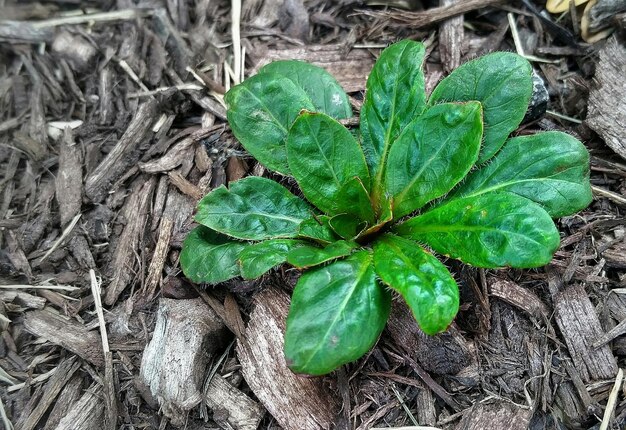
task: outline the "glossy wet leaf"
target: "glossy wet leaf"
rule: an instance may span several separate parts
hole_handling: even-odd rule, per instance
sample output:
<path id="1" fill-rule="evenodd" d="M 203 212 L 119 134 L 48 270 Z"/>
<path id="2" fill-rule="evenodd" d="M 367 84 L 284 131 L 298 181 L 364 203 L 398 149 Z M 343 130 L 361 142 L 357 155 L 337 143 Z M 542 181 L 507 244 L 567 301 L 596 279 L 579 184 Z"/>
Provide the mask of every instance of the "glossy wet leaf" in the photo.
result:
<path id="1" fill-rule="evenodd" d="M 320 375 L 328 373 L 340 366 L 358 359 L 375 344 L 384 327 L 390 311 L 390 294 L 376 282 L 371 255 L 366 251 L 359 251 L 346 259 L 308 271 L 301 276 L 295 288 L 288 317 L 285 338 L 285 354 L 288 365 L 294 372 L 312 375 Z"/>
<path id="2" fill-rule="evenodd" d="M 438 252 L 478 267 L 491 268 L 510 266 L 520 268 L 538 267 L 549 263 L 559 244 L 559 234 L 549 214 L 537 204 L 525 198 L 512 194 L 503 192 L 484 194 L 475 197 L 454 199 L 421 215 L 404 222 L 394 229 L 397 234 L 428 245 Z"/>
<path id="3" fill-rule="evenodd" d="M 245 279 L 254 279 L 259 277 L 273 268 L 285 262 L 289 251 L 298 247 L 308 244 L 304 241 L 289 239 L 272 239 L 250 245 L 243 250 L 239 256 L 239 261 L 241 269 L 241 276 Z"/>
<path id="4" fill-rule="evenodd" d="M 350 240 L 355 238 L 367 228 L 368 224 L 351 214 L 340 214 L 333 217 L 329 220 L 329 225 L 338 236 L 344 239 Z"/>
<path id="5" fill-rule="evenodd" d="M 305 238 L 312 239 L 318 242 L 328 244 L 337 240 L 338 239 L 329 224 L 330 217 L 323 215 L 317 215 L 307 219 L 302 222 L 299 227 L 298 236 Z"/>
<path id="6" fill-rule="evenodd" d="M 385 234 L 374 242 L 374 261 L 376 273 L 384 283 L 400 293 L 411 310 L 421 329 L 427 334 L 433 335 L 446 330 L 458 312 L 459 304 L 459 292 L 457 284 L 447 269 L 437 258 L 414 242 L 394 235 Z"/>
<path id="7" fill-rule="evenodd" d="M 212 229 L 236 238 L 248 240 L 260 240 L 274 238 L 292 238 L 297 237 L 300 223 L 311 216 L 311 208 L 301 199 L 293 195 L 285 188 L 279 184 L 269 179 L 260 177 L 247 177 L 230 184 L 230 189 L 222 186 L 212 191 L 200 201 L 195 219 L 199 223 Z"/>
<path id="8" fill-rule="evenodd" d="M 480 169 L 471 173 L 458 189 L 454 191 L 454 196 L 476 196 L 490 192 L 505 191 L 523 196 L 539 204 L 554 218 L 572 214 L 588 206 L 592 199 L 592 194 L 589 179 L 589 154 L 583 144 L 568 134 L 555 131 L 509 139 L 492 161 Z"/>
<path id="9" fill-rule="evenodd" d="M 345 256 L 350 255 L 354 249 L 359 246 L 356 243 L 347 241 L 340 240 L 330 244 L 323 248 L 312 245 L 306 245 L 297 247 L 289 251 L 287 255 L 287 262 L 292 265 L 298 268 L 306 268 L 315 266 Z"/>
<path id="10" fill-rule="evenodd" d="M 302 89 L 309 97 L 316 111 L 324 113 L 336 119 L 344 119 L 352 117 L 352 111 L 349 99 L 347 95 L 335 78 L 324 69 L 320 67 L 303 61 L 291 60 L 284 60 L 282 61 L 275 61 L 261 68 L 258 73 L 270 73 L 283 76 L 291 80 L 294 84 Z"/>
<path id="11" fill-rule="evenodd" d="M 339 193 L 344 184 L 355 177 L 359 177 L 367 189 L 369 185 L 369 176 L 363 153 L 358 143 L 347 129 L 337 121 L 324 114 L 306 112 L 301 114 L 290 129 L 287 144 L 287 150 L 289 165 L 292 173 L 306 198 L 317 207 L 329 215 L 337 215 L 336 203 Z"/>
<path id="12" fill-rule="evenodd" d="M 180 263 L 186 277 L 196 283 L 216 284 L 240 275 L 240 271 L 237 263 L 240 253 L 247 247 L 246 243 L 236 241 L 209 229 L 203 226 L 198 226 L 192 230 L 184 240 L 180 257 Z"/>
<path id="13" fill-rule="evenodd" d="M 352 215 L 360 220 L 373 224 L 375 220 L 375 214 L 371 204 L 370 197 L 362 182 L 359 177 L 354 177 L 346 182 L 338 191 L 336 202 L 336 212 Z"/>
<path id="14" fill-rule="evenodd" d="M 374 66 L 367 80 L 365 99 L 361 112 L 360 121 L 360 129 L 362 137 L 362 144 L 370 171 L 372 179 L 372 186 L 377 200 L 380 196 L 379 190 L 383 177 L 383 170 L 389 149 L 404 127 L 424 111 L 425 103 L 424 76 L 422 70 L 425 52 L 423 44 L 408 40 L 404 40 L 390 46 L 383 51 Z"/>
<path id="15" fill-rule="evenodd" d="M 289 128 L 302 109 L 315 109 L 308 95 L 288 78 L 270 73 L 254 75 L 242 83 L 230 89 L 225 96 L 225 101 L 228 107 L 227 114 L 228 121 L 233 133 L 247 151 L 266 167 L 271 170 L 284 174 L 289 174 L 285 144 Z"/>
<path id="16" fill-rule="evenodd" d="M 431 105 L 443 102 L 462 101 L 479 101 L 483 107 L 484 129 L 484 141 L 478 162 L 482 163 L 492 157 L 504 143 L 511 132 L 515 130 L 521 122 L 527 110 L 532 93 L 532 68 L 529 62 L 517 54 L 506 52 L 496 52 L 468 62 L 459 67 L 437 85 L 430 97 L 429 104 Z"/>
<path id="17" fill-rule="evenodd" d="M 466 103 L 447 103 L 434 106 L 427 110 L 418 118 L 408 125 L 390 150 L 385 175 L 385 192 L 393 197 L 393 211 L 397 219 L 420 208 L 430 201 L 447 193 L 467 174 L 478 158 L 482 136 L 482 111 L 480 103 L 476 102 Z"/>

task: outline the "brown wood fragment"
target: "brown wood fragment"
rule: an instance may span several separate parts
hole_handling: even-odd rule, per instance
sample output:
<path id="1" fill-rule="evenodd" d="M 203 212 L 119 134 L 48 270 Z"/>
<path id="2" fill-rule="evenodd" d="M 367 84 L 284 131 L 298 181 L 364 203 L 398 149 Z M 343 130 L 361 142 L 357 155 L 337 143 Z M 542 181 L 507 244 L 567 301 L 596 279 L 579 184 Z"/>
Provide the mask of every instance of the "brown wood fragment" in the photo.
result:
<path id="1" fill-rule="evenodd" d="M 15 269 L 23 273 L 27 278 L 32 279 L 33 276 L 31 268 L 27 258 L 17 238 L 17 236 L 14 231 L 9 231 L 6 237 L 8 253 L 7 254 L 9 260 Z"/>
<path id="2" fill-rule="evenodd" d="M 47 419 L 44 429 L 54 429 L 63 417 L 68 414 L 73 405 L 80 399 L 83 391 L 83 377 L 79 374 L 75 374 L 66 384 L 58 396 L 52 409 Z"/>
<path id="3" fill-rule="evenodd" d="M 160 299 L 156 324 L 151 341 L 145 348 L 141 364 L 140 377 L 143 384 L 150 388 L 151 395 L 157 400 L 164 414 L 177 426 L 183 425 L 188 411 L 202 401 L 201 388 L 209 361 L 224 343 L 225 327 L 215 313 L 200 299 L 177 300 L 173 299 Z"/>
<path id="4" fill-rule="evenodd" d="M 256 396 L 284 430 L 313 430 L 334 428 L 333 421 L 338 411 L 339 399 L 326 385 L 327 381 L 322 378 L 307 378 L 296 375 L 288 369 L 283 353 L 285 325 L 289 306 L 289 297 L 283 292 L 274 288 L 267 288 L 255 296 L 255 307 L 250 316 L 250 320 L 246 330 L 246 341 L 238 341 L 237 352 L 245 380 Z"/>
<path id="5" fill-rule="evenodd" d="M 504 2 L 504 0 L 466 0 L 450 6 L 442 6 L 419 12 L 401 11 L 382 11 L 364 10 L 360 12 L 365 15 L 381 19 L 388 19 L 391 27 L 401 27 L 405 29 L 416 29 L 425 27 L 453 17 L 467 13 L 471 11 L 497 5 Z"/>
<path id="6" fill-rule="evenodd" d="M 490 294 L 508 303 L 521 309 L 541 321 L 547 321 L 549 315 L 549 311 L 547 307 L 531 290 L 521 287 L 516 283 L 508 280 L 492 278 L 489 283 Z"/>
<path id="7" fill-rule="evenodd" d="M 93 386 L 87 389 L 79 400 L 73 404 L 69 411 L 59 422 L 54 430 L 86 430 L 101 429 L 103 425 L 104 405 L 101 396 L 101 389 L 97 386 Z"/>
<path id="8" fill-rule="evenodd" d="M 580 373 L 582 380 L 587 383 L 593 380 L 614 378 L 617 372 L 617 361 L 607 345 L 595 349 L 592 345 L 602 336 L 603 332 L 596 312 L 586 292 L 580 284 L 567 286 L 563 291 L 557 292 L 553 297 L 555 312 L 555 318 L 566 343 L 575 367 Z"/>
<path id="9" fill-rule="evenodd" d="M 254 67 L 253 72 L 254 73 L 263 66 L 273 61 L 291 59 L 303 60 L 324 68 L 333 76 L 334 76 L 346 92 L 351 92 L 364 91 L 366 81 L 375 59 L 367 50 L 359 49 L 354 49 L 346 54 L 343 44 L 335 45 L 309 45 L 302 47 L 269 50 L 260 62 Z"/>
<path id="10" fill-rule="evenodd" d="M 101 202 L 106 196 L 112 184 L 126 173 L 130 167 L 134 166 L 141 156 L 139 149 L 140 145 L 148 139 L 151 134 L 151 126 L 157 115 L 157 106 L 155 100 L 150 99 L 139 106 L 131 122 L 125 132 L 111 151 L 89 176 L 86 181 L 85 186 L 85 194 L 94 202 Z"/>
<path id="11" fill-rule="evenodd" d="M 209 408 L 213 411 L 213 420 L 224 429 L 232 428 L 234 430 L 256 430 L 265 413 L 265 409 L 242 392 L 233 386 L 221 376 L 217 374 L 212 377 L 204 396 L 204 400 Z"/>
<path id="12" fill-rule="evenodd" d="M 22 291 L 8 290 L 0 290 L 0 301 L 7 303 L 12 303 L 18 305 L 23 308 L 30 309 L 41 309 L 45 306 L 46 302 L 45 298 L 40 297 L 32 295 L 28 293 Z"/>
<path id="13" fill-rule="evenodd" d="M 136 259 L 135 254 L 139 245 L 141 237 L 147 224 L 148 213 L 153 191 L 156 185 L 156 178 L 151 178 L 141 186 L 135 189 L 124 206 L 122 213 L 127 223 L 119 238 L 109 267 L 109 271 L 112 275 L 111 282 L 106 289 L 105 302 L 108 306 L 114 304 L 120 294 L 127 286 L 134 275 L 134 269 L 136 266 Z"/>
<path id="14" fill-rule="evenodd" d="M 626 47 L 618 41 L 617 36 L 613 36 L 600 52 L 600 58 L 596 68 L 596 74 L 594 78 L 594 87 L 590 93 L 588 101 L 588 112 L 586 124 L 601 136 L 607 145 L 623 158 L 626 159 L 626 143 L 623 138 L 626 134 L 626 107 L 623 102 L 626 98 L 626 88 L 623 84 L 624 74 L 626 67 Z"/>
<path id="15" fill-rule="evenodd" d="M 464 36 L 464 19 L 463 15 L 459 15 L 441 22 L 439 29 L 439 49 L 441 61 L 446 72 L 449 73 L 461 65 L 461 55 Z M 463 0 L 439 0 L 440 7 L 447 7 L 463 3 Z"/>
<path id="16" fill-rule="evenodd" d="M 56 198 L 59 205 L 59 212 L 61 220 L 61 226 L 66 226 L 80 211 L 82 203 L 83 182 L 82 173 L 82 152 L 80 146 L 75 142 L 70 128 L 66 128 L 62 139 L 59 144 L 60 148 L 59 155 L 59 167 L 55 182 L 56 192 Z"/>
<path id="17" fill-rule="evenodd" d="M 57 368 L 55 372 L 47 383 L 42 395 L 34 409 L 27 415 L 20 416 L 19 420 L 15 423 L 16 427 L 22 430 L 33 430 L 36 426 L 52 403 L 56 400 L 57 396 L 80 366 L 80 363 L 74 358 L 70 358 L 61 363 Z"/>
<path id="18" fill-rule="evenodd" d="M 102 346 L 100 341 L 100 337 L 96 332 L 90 331 L 83 325 L 77 322 L 65 318 L 47 309 L 24 313 L 24 328 L 33 335 L 43 338 L 72 352 L 99 367 L 104 365 Z"/>
<path id="19" fill-rule="evenodd" d="M 177 187 L 182 193 L 192 198 L 193 200 L 198 201 L 205 195 L 198 187 L 187 180 L 178 172 L 170 172 L 168 175 L 173 185 Z"/>
<path id="20" fill-rule="evenodd" d="M 161 282 L 163 268 L 165 264 L 169 250 L 169 244 L 173 229 L 173 220 L 169 217 L 163 217 L 159 227 L 159 234 L 156 246 L 148 270 L 148 274 L 144 286 L 145 301 L 149 302 L 153 296 Z"/>
<path id="21" fill-rule="evenodd" d="M 214 133 L 217 128 L 224 127 L 220 126 L 197 130 L 177 143 L 164 155 L 160 158 L 155 160 L 139 163 L 139 168 L 146 173 L 153 173 L 166 172 L 174 169 L 184 162 L 182 161 L 193 157 L 194 151 L 193 144 L 205 138 Z"/>
<path id="22" fill-rule="evenodd" d="M 522 408 L 517 405 L 510 402 L 502 401 L 492 403 L 477 403 L 465 412 L 461 421 L 457 426 L 455 430 L 475 430 L 496 429 L 519 430 L 527 430 L 533 412 L 530 409 Z"/>

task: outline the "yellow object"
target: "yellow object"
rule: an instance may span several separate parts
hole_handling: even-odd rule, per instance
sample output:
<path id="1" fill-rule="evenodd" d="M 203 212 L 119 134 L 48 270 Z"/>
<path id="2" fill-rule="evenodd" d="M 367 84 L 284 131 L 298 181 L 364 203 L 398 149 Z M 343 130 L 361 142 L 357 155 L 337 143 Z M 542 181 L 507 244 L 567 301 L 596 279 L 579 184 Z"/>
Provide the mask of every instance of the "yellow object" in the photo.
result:
<path id="1" fill-rule="evenodd" d="M 560 13 L 564 12 L 568 10 L 570 6 L 569 5 L 570 1 L 575 1 L 575 5 L 578 6 L 584 4 L 589 0 L 547 0 L 546 9 L 551 13 Z"/>
<path id="2" fill-rule="evenodd" d="M 611 27 L 601 30 L 595 33 L 590 32 L 589 25 L 589 16 L 591 8 L 597 3 L 597 0 L 591 0 L 586 6 L 581 19 L 581 36 L 585 42 L 592 44 L 604 39 L 612 33 L 614 29 Z"/>

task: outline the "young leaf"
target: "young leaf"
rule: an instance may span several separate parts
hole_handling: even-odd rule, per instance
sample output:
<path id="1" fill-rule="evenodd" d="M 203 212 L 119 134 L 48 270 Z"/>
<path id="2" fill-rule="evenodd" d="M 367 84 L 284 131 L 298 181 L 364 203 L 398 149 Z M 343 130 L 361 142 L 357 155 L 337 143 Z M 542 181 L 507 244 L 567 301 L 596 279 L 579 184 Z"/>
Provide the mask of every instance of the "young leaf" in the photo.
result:
<path id="1" fill-rule="evenodd" d="M 400 293 L 411 310 L 420 327 L 426 334 L 433 335 L 443 331 L 449 326 L 458 311 L 459 305 L 459 292 L 457 284 L 445 266 L 434 256 L 412 241 L 394 235 L 384 234 L 374 244 L 374 261 L 376 273 L 383 282 Z"/>
<path id="2" fill-rule="evenodd" d="M 300 246 L 292 249 L 288 252 L 286 261 L 290 264 L 301 269 L 311 267 L 342 257 L 349 255 L 358 245 L 358 243 L 340 240 L 332 243 L 324 248 L 320 248 L 315 246 L 309 245 Z"/>
<path id="3" fill-rule="evenodd" d="M 337 212 L 352 215 L 358 219 L 373 225 L 376 216 L 372 207 L 369 195 L 362 182 L 357 176 L 348 180 L 339 190 L 337 195 L 337 199 L 335 203 Z"/>
<path id="4" fill-rule="evenodd" d="M 408 40 L 404 40 L 390 46 L 383 51 L 373 68 L 367 80 L 365 100 L 361 110 L 360 127 L 362 138 L 362 145 L 372 177 L 372 189 L 375 195 L 375 201 L 380 197 L 380 188 L 383 177 L 383 170 L 390 146 L 400 134 L 406 125 L 422 113 L 426 104 L 425 100 L 424 77 L 422 70 L 425 52 L 423 44 Z"/>
<path id="5" fill-rule="evenodd" d="M 184 241 L 180 257 L 180 264 L 186 277 L 196 283 L 216 284 L 240 275 L 240 271 L 237 261 L 241 252 L 246 248 L 247 244 L 242 242 L 238 242 L 202 226 L 198 226 L 191 231 Z"/>
<path id="6" fill-rule="evenodd" d="M 324 244 L 328 244 L 338 240 L 329 224 L 330 217 L 323 215 L 317 215 L 303 221 L 299 226 L 298 237 L 311 239 Z"/>
<path id="7" fill-rule="evenodd" d="M 291 80 L 297 86 L 303 89 L 310 99 L 316 111 L 324 113 L 336 119 L 345 119 L 353 116 L 349 98 L 343 89 L 333 76 L 328 73 L 325 69 L 303 61 L 291 60 L 286 60 L 282 61 L 275 61 L 261 68 L 258 73 L 270 73 L 283 76 Z"/>
<path id="8" fill-rule="evenodd" d="M 306 198 L 322 211 L 330 215 L 336 215 L 337 211 L 335 202 L 343 185 L 354 177 L 359 177 L 367 189 L 369 185 L 369 176 L 363 153 L 358 143 L 346 128 L 335 120 L 324 114 L 304 112 L 298 118 L 290 129 L 287 141 L 287 154 L 290 169 Z"/>
<path id="9" fill-rule="evenodd" d="M 342 365 L 358 359 L 374 345 L 383 329 L 390 310 L 390 294 L 377 283 L 370 255 L 367 251 L 360 251 L 345 259 L 304 273 L 299 280 L 294 291 L 287 322 L 287 328 L 285 336 L 285 355 L 289 366 L 294 372 L 315 375 L 325 374 Z"/>
<path id="10" fill-rule="evenodd" d="M 501 147 L 511 132 L 515 130 L 521 122 L 527 110 L 532 93 L 532 68 L 529 62 L 517 54 L 505 52 L 496 52 L 468 62 L 456 69 L 437 85 L 430 97 L 429 104 L 431 105 L 442 102 L 461 101 L 480 101 L 483 107 L 484 127 L 484 140 L 478 163 L 482 163 L 492 157 Z"/>
<path id="11" fill-rule="evenodd" d="M 549 263 L 559 244 L 559 234 L 549 214 L 538 205 L 527 199 L 513 194 L 503 192 L 484 194 L 475 197 L 454 199 L 421 215 L 411 219 L 399 225 L 394 229 L 397 234 L 428 245 L 438 252 L 478 267 L 493 268 L 508 266 L 519 268 L 538 267 Z"/>
<path id="12" fill-rule="evenodd" d="M 350 240 L 355 238 L 367 228 L 367 223 L 350 214 L 340 214 L 330 218 L 329 223 L 330 226 L 337 235 L 345 239 Z"/>
<path id="13" fill-rule="evenodd" d="M 398 218 L 404 216 L 420 208 L 430 201 L 443 195 L 449 191 L 467 174 L 478 158 L 482 136 L 482 110 L 479 102 L 469 102 L 464 104 L 449 103 L 433 106 L 406 127 L 391 149 L 386 167 L 385 182 L 385 192 L 393 197 L 393 213 Z"/>
<path id="14" fill-rule="evenodd" d="M 523 196 L 539 204 L 554 218 L 572 214 L 588 206 L 592 199 L 592 194 L 589 179 L 589 153 L 581 142 L 566 133 L 556 131 L 509 139 L 489 164 L 471 173 L 458 189 L 453 192 L 454 196 L 468 197 L 498 191 L 506 191 Z"/>
<path id="15" fill-rule="evenodd" d="M 220 232 L 239 239 L 250 240 L 260 240 L 274 238 L 295 238 L 298 234 L 299 226 L 302 221 L 310 217 L 311 211 L 306 202 L 290 193 L 287 189 L 270 179 L 259 177 L 247 177 L 230 184 L 230 190 L 222 186 L 212 191 L 200 201 L 195 219 L 199 223 Z"/>
<path id="16" fill-rule="evenodd" d="M 250 77 L 240 84 L 230 89 L 225 96 L 225 101 L 228 107 L 227 118 L 234 135 L 244 147 L 249 152 L 260 162 L 269 169 L 285 175 L 289 174 L 285 145 L 289 128 L 302 109 L 315 109 L 308 95 L 288 78 L 270 73 L 263 73 Z"/>
<path id="17" fill-rule="evenodd" d="M 288 239 L 271 239 L 248 246 L 239 254 L 239 261 L 241 269 L 241 276 L 245 279 L 253 279 L 257 278 L 278 265 L 285 262 L 289 251 L 300 246 L 308 244 L 303 241 Z"/>

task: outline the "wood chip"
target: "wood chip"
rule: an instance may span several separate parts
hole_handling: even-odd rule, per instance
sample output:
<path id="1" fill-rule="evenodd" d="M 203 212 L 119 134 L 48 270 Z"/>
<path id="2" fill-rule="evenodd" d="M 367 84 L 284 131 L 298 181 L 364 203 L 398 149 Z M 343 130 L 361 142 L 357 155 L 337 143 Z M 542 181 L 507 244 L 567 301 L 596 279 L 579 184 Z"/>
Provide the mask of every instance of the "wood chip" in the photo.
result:
<path id="1" fill-rule="evenodd" d="M 598 316 L 589 298 L 581 284 L 567 286 L 563 291 L 557 292 L 554 297 L 555 318 L 566 343 L 575 366 L 585 383 L 595 380 L 608 379 L 614 378 L 618 369 L 616 359 L 607 345 L 594 349 L 593 344 L 602 336 L 603 332 Z"/>
<path id="2" fill-rule="evenodd" d="M 524 430 L 528 429 L 532 412 L 530 409 L 522 408 L 512 403 L 504 401 L 489 403 L 478 403 L 473 406 L 464 413 L 463 418 L 456 428 L 458 430 L 473 430 L 496 429 L 519 430 Z"/>
<path id="3" fill-rule="evenodd" d="M 439 48 L 441 60 L 445 71 L 449 73 L 461 65 L 461 56 L 463 49 L 464 30 L 463 27 L 464 19 L 463 14 L 443 21 L 440 25 L 439 38 Z M 440 7 L 452 6 L 463 3 L 463 0 L 440 0 Z"/>
<path id="4" fill-rule="evenodd" d="M 61 220 L 61 225 L 64 227 L 80 212 L 82 203 L 83 184 L 82 177 L 82 165 L 83 159 L 80 145 L 76 144 L 70 128 L 66 128 L 62 139 L 59 145 L 60 149 L 59 154 L 59 166 L 55 181 L 56 193 L 56 198 L 59 205 L 59 212 Z"/>
<path id="5" fill-rule="evenodd" d="M 219 318 L 200 298 L 184 300 L 160 299 L 156 324 L 151 341 L 146 347 L 143 354 L 140 373 L 141 381 L 149 388 L 152 395 L 158 401 L 162 411 L 177 427 L 184 424 L 188 411 L 202 401 L 201 389 L 211 356 L 224 344 L 225 327 Z"/>
<path id="6" fill-rule="evenodd" d="M 209 408 L 213 411 L 213 420 L 224 429 L 232 428 L 234 430 L 256 430 L 265 413 L 265 409 L 258 403 L 249 398 L 248 396 L 233 386 L 221 376 L 217 374 L 212 377 L 203 399 Z"/>
<path id="7" fill-rule="evenodd" d="M 626 88 L 624 84 L 624 71 L 626 67 L 626 47 L 618 41 L 617 36 L 613 36 L 600 52 L 599 62 L 596 66 L 595 84 L 589 95 L 586 124 L 600 135 L 608 146 L 624 159 L 626 159 L 626 143 L 623 138 L 626 134 L 626 107 L 623 102 L 626 98 Z"/>
<path id="8" fill-rule="evenodd" d="M 93 172 L 88 177 L 85 184 L 85 193 L 94 203 L 101 202 L 106 197 L 112 184 L 122 177 L 131 167 L 135 165 L 141 156 L 140 145 L 145 142 L 152 132 L 151 128 L 154 121 L 158 118 L 156 101 L 151 99 L 140 105 L 127 129 L 115 146 Z"/>
<path id="9" fill-rule="evenodd" d="M 102 429 L 104 418 L 104 405 L 101 396 L 101 390 L 98 386 L 93 386 L 85 391 L 81 398 L 76 402 L 72 406 L 68 413 L 61 419 L 54 430 L 83 430 Z"/>
<path id="10" fill-rule="evenodd" d="M 546 305 L 529 289 L 524 288 L 513 282 L 508 280 L 491 278 L 488 283 L 489 285 L 490 294 L 508 303 L 521 309 L 541 321 L 547 321 L 549 316 L 549 311 Z"/>
<path id="11" fill-rule="evenodd" d="M 323 378 L 307 378 L 294 374 L 288 369 L 283 353 L 285 325 L 289 306 L 289 298 L 285 293 L 275 288 L 268 288 L 255 296 L 255 305 L 246 332 L 246 340 L 237 343 L 237 352 L 245 379 L 255 395 L 276 420 L 280 426 L 286 430 L 314 430 L 334 428 L 333 421 L 338 412 L 339 398 L 325 385 L 329 382 Z"/>
<path id="12" fill-rule="evenodd" d="M 61 316 L 47 309 L 24 313 L 24 327 L 27 331 L 36 336 L 45 339 L 70 351 L 99 367 L 104 365 L 104 357 L 102 347 L 98 333 L 89 330 L 83 325 L 79 323 Z"/>

